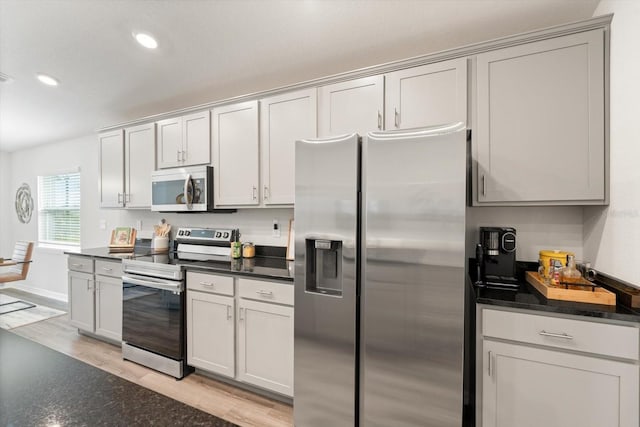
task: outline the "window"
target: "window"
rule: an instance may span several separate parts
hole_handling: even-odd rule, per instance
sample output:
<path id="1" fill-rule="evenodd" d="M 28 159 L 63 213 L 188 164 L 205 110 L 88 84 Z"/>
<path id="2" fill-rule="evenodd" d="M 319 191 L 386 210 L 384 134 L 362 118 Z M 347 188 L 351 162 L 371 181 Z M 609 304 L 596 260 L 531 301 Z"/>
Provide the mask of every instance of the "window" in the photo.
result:
<path id="1" fill-rule="evenodd" d="M 80 246 L 80 173 L 63 174 L 38 177 L 38 213 L 39 243 L 46 245 Z"/>

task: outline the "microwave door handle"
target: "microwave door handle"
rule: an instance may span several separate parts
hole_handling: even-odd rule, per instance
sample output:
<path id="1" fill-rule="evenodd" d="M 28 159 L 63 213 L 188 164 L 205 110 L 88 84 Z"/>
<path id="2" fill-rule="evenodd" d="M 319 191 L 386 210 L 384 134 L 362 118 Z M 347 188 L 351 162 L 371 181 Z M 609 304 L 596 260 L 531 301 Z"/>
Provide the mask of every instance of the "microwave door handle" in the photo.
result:
<path id="1" fill-rule="evenodd" d="M 187 174 L 187 175 L 184 182 L 184 198 L 187 209 L 191 210 L 192 208 L 192 204 L 193 196 L 192 198 L 193 190 L 193 185 L 192 178 L 191 174 Z"/>

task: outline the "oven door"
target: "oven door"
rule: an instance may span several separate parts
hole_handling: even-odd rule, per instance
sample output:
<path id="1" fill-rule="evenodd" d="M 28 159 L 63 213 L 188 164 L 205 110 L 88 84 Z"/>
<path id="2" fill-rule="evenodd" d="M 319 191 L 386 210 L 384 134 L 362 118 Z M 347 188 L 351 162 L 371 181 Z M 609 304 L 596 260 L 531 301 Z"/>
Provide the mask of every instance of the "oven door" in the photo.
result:
<path id="1" fill-rule="evenodd" d="M 209 207 L 208 204 L 208 175 L 213 175 L 210 171 L 210 167 L 199 167 L 195 168 L 181 168 L 173 170 L 163 170 L 152 172 L 152 211 L 179 212 L 194 212 L 207 211 Z"/>
<path id="2" fill-rule="evenodd" d="M 177 360 L 185 359 L 185 310 L 186 302 L 183 282 L 138 275 L 127 274 L 122 277 L 123 283 L 123 341 L 133 346 Z"/>

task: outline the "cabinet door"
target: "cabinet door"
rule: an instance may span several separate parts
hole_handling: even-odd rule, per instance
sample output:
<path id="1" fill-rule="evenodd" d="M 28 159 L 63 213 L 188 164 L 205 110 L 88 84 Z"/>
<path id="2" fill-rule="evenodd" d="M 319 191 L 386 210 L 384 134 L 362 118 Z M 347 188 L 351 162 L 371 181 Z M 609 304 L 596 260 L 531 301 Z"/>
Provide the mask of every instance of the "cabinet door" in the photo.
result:
<path id="1" fill-rule="evenodd" d="M 242 299 L 239 302 L 239 328 L 238 361 L 239 365 L 238 380 L 269 389 L 293 397 L 293 347 L 294 331 L 293 308 L 272 304 L 250 301 Z"/>
<path id="2" fill-rule="evenodd" d="M 182 126 L 182 118 L 178 117 L 164 120 L 157 122 L 157 165 L 158 169 L 174 167 L 182 165 L 182 160 L 183 156 L 182 149 L 182 139 L 183 135 Z"/>
<path id="3" fill-rule="evenodd" d="M 130 128 L 125 129 L 125 206 L 129 208 L 149 208 L 151 205 L 151 174 L 155 169 L 155 123 L 151 123 Z"/>
<path id="4" fill-rule="evenodd" d="M 235 374 L 235 348 L 234 321 L 235 303 L 234 298 L 194 291 L 187 291 L 187 364 L 232 378 Z"/>
<path id="5" fill-rule="evenodd" d="M 125 204 L 123 195 L 124 191 L 124 165 L 123 134 L 121 129 L 113 132 L 103 133 L 99 135 L 100 154 L 100 207 L 121 207 Z"/>
<path id="6" fill-rule="evenodd" d="M 214 184 L 215 197 L 214 201 L 216 206 L 227 206 L 258 205 L 259 174 L 258 105 L 258 101 L 251 101 L 212 109 L 213 159 L 215 177 Z"/>
<path id="7" fill-rule="evenodd" d="M 94 332 L 94 287 L 93 274 L 74 272 L 68 272 L 68 281 L 69 315 L 70 323 L 77 328 L 90 332 Z"/>
<path id="8" fill-rule="evenodd" d="M 477 164 L 476 190 L 478 203 L 487 202 L 528 202 L 542 204 L 561 202 L 572 204 L 603 203 L 605 198 L 604 77 L 604 50 L 602 29 L 586 32 L 498 50 L 478 55 L 477 60 Z"/>
<path id="9" fill-rule="evenodd" d="M 210 157 L 211 146 L 210 131 L 210 111 L 206 111 L 183 116 L 182 155 L 183 165 L 187 166 L 203 164 L 208 164 L 211 162 Z"/>
<path id="10" fill-rule="evenodd" d="M 634 364 L 518 345 L 485 340 L 483 344 L 482 427 L 505 426 L 532 427 L 599 427 L 604 426 L 637 427 L 639 423 L 639 367 Z"/>
<path id="11" fill-rule="evenodd" d="M 260 101 L 260 140 L 262 157 L 261 161 L 262 177 L 262 197 L 264 205 L 272 205 L 293 204 L 295 192 L 295 141 L 300 139 L 315 138 L 317 134 L 317 90 L 315 88 L 264 99 Z"/>
<path id="12" fill-rule="evenodd" d="M 370 131 L 383 130 L 384 76 L 378 75 L 329 85 L 319 88 L 318 99 L 319 114 L 318 119 L 318 132 L 320 137 L 333 136 L 356 132 L 363 135 Z"/>
<path id="13" fill-rule="evenodd" d="M 117 341 L 122 341 L 122 300 L 123 296 L 121 279 L 110 277 L 95 275 L 95 281 L 96 293 L 95 330 L 96 334 Z"/>
<path id="14" fill-rule="evenodd" d="M 402 70 L 391 73 L 385 75 L 385 126 L 386 130 L 397 129 L 404 129 L 440 125 L 449 123 L 460 122 L 467 123 L 467 62 L 466 57 Z"/>

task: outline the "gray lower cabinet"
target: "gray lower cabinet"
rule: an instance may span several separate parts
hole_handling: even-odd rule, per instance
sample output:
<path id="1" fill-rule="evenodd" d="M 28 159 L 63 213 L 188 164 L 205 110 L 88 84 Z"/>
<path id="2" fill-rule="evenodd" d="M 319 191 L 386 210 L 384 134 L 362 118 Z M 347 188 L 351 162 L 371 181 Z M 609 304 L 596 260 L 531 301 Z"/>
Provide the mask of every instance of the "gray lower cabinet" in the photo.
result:
<path id="1" fill-rule="evenodd" d="M 192 366 L 231 378 L 235 377 L 235 301 L 233 295 L 233 277 L 217 276 L 198 273 L 188 272 L 187 277 L 187 363 Z"/>
<path id="2" fill-rule="evenodd" d="M 560 318 L 522 312 L 503 311 L 485 308 L 481 312 L 481 340 L 477 377 L 482 380 L 478 387 L 479 425 L 486 427 L 502 426 L 591 427 L 611 426 L 634 427 L 639 425 L 640 379 L 638 361 L 638 325 L 605 324 L 564 317 Z"/>
<path id="3" fill-rule="evenodd" d="M 187 356 L 188 364 L 200 369 L 288 396 L 293 397 L 293 284 L 187 271 Z"/>
<path id="4" fill-rule="evenodd" d="M 605 100 L 605 32 L 601 29 L 588 31 L 499 49 L 476 55 L 476 115 L 474 120 L 473 141 L 476 151 L 476 171 L 474 178 L 474 205 L 500 205 L 605 204 L 607 199 L 605 188 L 606 179 Z"/>
<path id="5" fill-rule="evenodd" d="M 123 295 L 121 278 L 96 275 L 95 280 L 95 333 L 115 341 L 122 341 L 122 301 Z"/>
<path id="6" fill-rule="evenodd" d="M 69 271 L 68 276 L 69 319 L 72 325 L 82 330 L 93 332 L 95 327 L 94 310 L 94 277 L 92 273 L 86 273 L 74 271 Z"/>
<path id="7" fill-rule="evenodd" d="M 71 324 L 81 330 L 117 342 L 121 341 L 122 333 L 122 302 L 121 261 L 112 261 L 83 256 L 69 256 L 68 265 L 69 271 L 68 275 L 69 315 Z"/>

